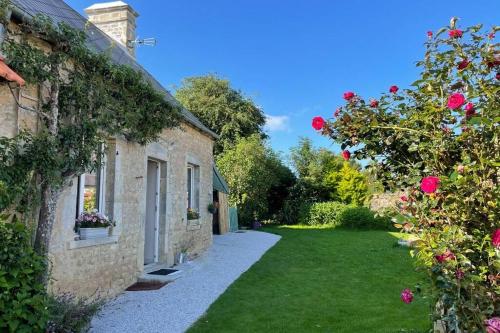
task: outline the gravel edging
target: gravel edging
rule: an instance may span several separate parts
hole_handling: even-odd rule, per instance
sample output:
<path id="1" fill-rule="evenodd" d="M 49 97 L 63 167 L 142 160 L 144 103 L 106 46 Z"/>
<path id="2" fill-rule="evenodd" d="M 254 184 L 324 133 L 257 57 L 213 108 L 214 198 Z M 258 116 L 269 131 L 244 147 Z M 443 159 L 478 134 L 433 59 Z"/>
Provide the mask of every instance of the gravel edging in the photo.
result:
<path id="1" fill-rule="evenodd" d="M 173 282 L 158 290 L 152 291 L 126 292 L 107 304 L 98 315 L 92 320 L 90 332 L 95 333 L 132 332 L 155 332 L 170 333 L 185 332 L 236 279 L 262 257 L 262 255 L 279 241 L 280 236 L 268 233 L 253 231 L 249 231 L 242 233 L 230 233 L 220 236 L 215 235 L 210 249 L 193 261 L 182 266 L 182 276 Z"/>

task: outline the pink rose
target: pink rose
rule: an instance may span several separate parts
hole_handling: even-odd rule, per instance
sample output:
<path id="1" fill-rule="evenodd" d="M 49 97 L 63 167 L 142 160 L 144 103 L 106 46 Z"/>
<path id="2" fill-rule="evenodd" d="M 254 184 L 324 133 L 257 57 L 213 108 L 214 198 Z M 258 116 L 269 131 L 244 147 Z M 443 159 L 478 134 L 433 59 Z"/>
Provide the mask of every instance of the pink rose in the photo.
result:
<path id="1" fill-rule="evenodd" d="M 487 333 L 500 333 L 500 318 L 498 317 L 494 317 L 487 320 L 485 320 L 484 324 L 485 324 L 487 331 Z"/>
<path id="2" fill-rule="evenodd" d="M 340 108 L 337 108 L 334 113 L 334 117 L 338 117 L 340 113 Z"/>
<path id="3" fill-rule="evenodd" d="M 448 98 L 448 102 L 447 105 L 450 109 L 454 110 L 461 107 L 465 102 L 465 98 L 462 94 L 458 93 L 454 93 Z"/>
<path id="4" fill-rule="evenodd" d="M 400 198 L 400 200 L 404 202 L 408 202 L 408 197 L 404 195 L 403 194 Z"/>
<path id="5" fill-rule="evenodd" d="M 379 104 L 379 102 L 377 100 L 373 99 L 370 101 L 370 107 L 375 108 L 377 108 Z"/>
<path id="6" fill-rule="evenodd" d="M 421 186 L 420 187 L 423 192 L 428 193 L 432 193 L 436 192 L 437 189 L 440 181 L 438 177 L 432 176 L 428 176 L 424 178 L 423 178 L 421 182 Z"/>
<path id="7" fill-rule="evenodd" d="M 500 246 L 500 229 L 496 229 L 492 236 L 492 244 L 497 248 L 499 248 Z"/>
<path id="8" fill-rule="evenodd" d="M 414 297 L 412 291 L 408 288 L 407 288 L 403 290 L 401 294 L 401 299 L 404 303 L 408 304 L 412 302 Z"/>
<path id="9" fill-rule="evenodd" d="M 323 127 L 325 123 L 324 119 L 322 117 L 318 116 L 316 117 L 314 117 L 312 121 L 312 127 L 316 130 L 321 130 Z"/>
<path id="10" fill-rule="evenodd" d="M 347 161 L 348 160 L 350 159 L 351 154 L 348 150 L 344 150 L 342 153 L 342 155 L 343 159 Z"/>
<path id="11" fill-rule="evenodd" d="M 348 101 L 351 101 L 355 96 L 356 95 L 352 92 L 348 91 L 349 92 L 345 92 L 343 95 L 343 98 Z"/>
<path id="12" fill-rule="evenodd" d="M 464 32 L 458 29 L 452 29 L 454 30 L 450 30 L 449 33 L 448 32 L 450 38 L 458 38 L 462 37 L 463 33 Z"/>
<path id="13" fill-rule="evenodd" d="M 397 91 L 400 89 L 395 85 L 394 85 L 390 87 L 389 92 L 394 94 L 398 92 Z"/>
<path id="14" fill-rule="evenodd" d="M 458 63 L 457 68 L 458 70 L 462 70 L 466 68 L 470 63 L 467 59 L 463 59 L 462 61 Z"/>
<path id="15" fill-rule="evenodd" d="M 461 174 L 463 174 L 465 170 L 465 166 L 463 165 L 458 165 L 457 168 L 457 172 Z"/>
<path id="16" fill-rule="evenodd" d="M 435 258 L 439 263 L 442 263 L 449 260 L 453 260 L 456 258 L 454 254 L 454 253 L 449 250 L 446 250 L 445 252 L 440 255 L 436 255 Z"/>

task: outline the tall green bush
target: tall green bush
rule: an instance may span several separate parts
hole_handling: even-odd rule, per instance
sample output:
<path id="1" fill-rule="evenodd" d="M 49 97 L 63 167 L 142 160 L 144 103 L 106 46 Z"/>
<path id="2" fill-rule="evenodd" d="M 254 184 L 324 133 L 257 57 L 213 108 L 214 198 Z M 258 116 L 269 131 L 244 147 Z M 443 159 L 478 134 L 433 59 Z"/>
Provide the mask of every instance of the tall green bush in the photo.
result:
<path id="1" fill-rule="evenodd" d="M 0 332 L 24 332 L 28 333 L 35 332 L 43 332 L 48 318 L 47 299 L 44 286 L 41 277 L 45 273 L 44 259 L 35 253 L 30 243 L 30 235 L 26 227 L 19 222 L 8 223 L 0 219 Z"/>

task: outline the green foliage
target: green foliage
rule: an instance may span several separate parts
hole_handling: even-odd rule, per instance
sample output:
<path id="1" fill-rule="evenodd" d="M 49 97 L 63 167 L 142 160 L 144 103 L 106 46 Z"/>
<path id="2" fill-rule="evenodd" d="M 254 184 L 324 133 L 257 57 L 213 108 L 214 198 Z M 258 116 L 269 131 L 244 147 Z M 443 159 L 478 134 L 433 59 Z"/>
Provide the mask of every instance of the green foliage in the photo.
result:
<path id="1" fill-rule="evenodd" d="M 48 310 L 50 314 L 50 318 L 47 326 L 46 333 L 67 333 L 71 332 L 78 333 L 87 331 L 93 316 L 99 311 L 103 303 L 102 301 L 92 301 L 80 298 L 80 300 L 69 294 L 62 294 L 64 295 L 50 296 L 48 300 Z"/>
<path id="2" fill-rule="evenodd" d="M 0 332 L 44 332 L 48 314 L 46 307 L 46 297 L 44 285 L 40 281 L 40 277 L 45 272 L 44 260 L 33 251 L 30 242 L 30 234 L 24 225 L 15 221 L 11 223 L 7 223 L 0 218 L 0 315 Z"/>
<path id="3" fill-rule="evenodd" d="M 238 206 L 238 214 L 240 221 L 244 224 L 249 224 L 253 221 L 255 216 L 260 219 L 265 218 L 269 212 L 269 196 L 273 193 L 282 193 L 278 195 L 283 195 L 286 184 L 290 179 L 290 174 L 281 163 L 276 155 L 258 135 L 250 136 L 252 137 L 240 139 L 233 149 L 225 149 L 224 153 L 217 158 L 217 166 L 227 182 L 231 190 L 229 200 L 230 204 Z M 279 204 L 279 200 L 276 198 L 275 204 Z"/>
<path id="4" fill-rule="evenodd" d="M 390 218 L 381 216 L 375 216 L 375 213 L 367 207 L 348 207 L 341 212 L 338 218 L 339 220 L 339 225 L 347 228 L 358 229 L 371 229 L 390 230 L 394 229 Z"/>
<path id="5" fill-rule="evenodd" d="M 368 185 L 366 177 L 361 172 L 354 168 L 348 163 L 344 162 L 342 169 L 338 171 L 333 171 L 326 175 L 325 182 L 330 192 L 330 199 L 338 201 L 348 204 L 352 204 L 360 206 L 364 203 L 368 193 Z"/>
<path id="6" fill-rule="evenodd" d="M 343 211 L 350 207 L 342 203 L 336 202 L 322 202 L 320 203 L 305 203 L 300 206 L 299 213 L 299 218 L 298 220 L 300 224 L 310 225 L 314 226 L 319 225 L 323 225 L 336 226 L 340 225 L 340 217 Z"/>
<path id="7" fill-rule="evenodd" d="M 500 228 L 500 188 L 498 184 L 499 151 L 500 87 L 498 78 L 499 56 L 498 46 L 489 35 L 499 31 L 498 26 L 487 32 L 479 25 L 464 29 L 462 38 L 451 38 L 445 33 L 455 26 L 440 29 L 426 44 L 425 59 L 417 63 L 421 71 L 420 77 L 407 89 L 380 97 L 378 107 L 372 107 L 359 95 L 342 107 L 338 117 L 328 122 L 323 132 L 342 145 L 342 149 L 353 146 L 355 158 L 372 158 L 377 175 L 385 187 L 395 190 L 405 189 L 409 193 L 407 202 L 401 204 L 397 224 L 418 236 L 416 256 L 433 281 L 433 293 L 439 302 L 435 316 L 444 322 L 448 331 L 478 332 L 484 330 L 484 320 L 500 316 L 500 285 L 498 281 L 500 262 L 500 249 L 492 243 L 492 234 Z M 428 176 L 439 177 L 439 189 L 425 194 L 420 188 L 421 179 Z M 464 105 L 447 105 L 452 94 L 462 94 L 469 106 L 468 112 Z M 444 261 L 441 255 L 451 253 Z"/>
<path id="8" fill-rule="evenodd" d="M 228 80 L 220 78 L 214 75 L 208 75 L 204 76 L 185 78 L 181 87 L 177 89 L 175 96 L 184 106 L 201 120 L 206 125 L 219 135 L 220 137 L 215 146 L 215 155 L 221 154 L 224 149 L 234 147 L 240 138 L 246 138 L 254 134 L 258 134 L 264 139 L 262 127 L 265 123 L 265 117 L 262 111 L 252 100 L 233 88 Z"/>

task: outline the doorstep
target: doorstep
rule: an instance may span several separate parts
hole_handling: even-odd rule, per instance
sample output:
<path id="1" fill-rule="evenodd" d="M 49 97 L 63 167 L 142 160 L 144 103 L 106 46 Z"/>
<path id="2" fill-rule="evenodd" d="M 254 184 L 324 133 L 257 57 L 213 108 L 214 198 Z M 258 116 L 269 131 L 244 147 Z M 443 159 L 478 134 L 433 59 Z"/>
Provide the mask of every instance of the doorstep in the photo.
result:
<path id="1" fill-rule="evenodd" d="M 144 267 L 144 273 L 138 278 L 138 282 L 172 282 L 182 276 L 182 271 L 177 268 L 173 268 L 167 265 L 163 264 L 156 263 L 154 264 L 148 265 Z M 175 269 L 178 271 L 166 275 L 162 275 L 148 274 L 161 269 Z"/>

